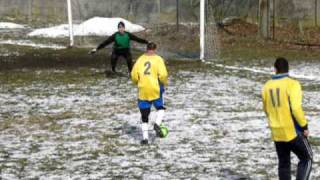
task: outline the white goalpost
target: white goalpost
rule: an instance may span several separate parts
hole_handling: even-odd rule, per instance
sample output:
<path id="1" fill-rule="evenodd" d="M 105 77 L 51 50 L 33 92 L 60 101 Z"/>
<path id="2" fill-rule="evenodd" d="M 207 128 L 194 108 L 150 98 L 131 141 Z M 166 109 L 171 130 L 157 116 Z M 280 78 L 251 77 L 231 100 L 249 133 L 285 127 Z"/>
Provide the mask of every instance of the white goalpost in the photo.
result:
<path id="1" fill-rule="evenodd" d="M 204 60 L 205 48 L 205 0 L 200 0 L 200 60 Z"/>
<path id="2" fill-rule="evenodd" d="M 69 27 L 69 31 L 70 43 L 70 47 L 73 47 L 74 45 L 74 38 L 73 29 L 72 14 L 72 7 L 71 0 L 67 0 L 68 17 Z"/>

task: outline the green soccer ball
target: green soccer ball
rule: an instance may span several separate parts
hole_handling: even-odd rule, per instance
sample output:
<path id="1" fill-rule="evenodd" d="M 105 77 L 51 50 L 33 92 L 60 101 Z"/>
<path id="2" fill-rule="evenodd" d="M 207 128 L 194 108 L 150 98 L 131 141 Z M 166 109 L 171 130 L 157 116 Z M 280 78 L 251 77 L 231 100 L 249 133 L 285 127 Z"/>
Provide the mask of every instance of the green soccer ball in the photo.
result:
<path id="1" fill-rule="evenodd" d="M 167 137 L 167 136 L 169 132 L 167 127 L 166 127 L 162 124 L 161 123 L 160 127 L 163 137 L 163 138 Z"/>

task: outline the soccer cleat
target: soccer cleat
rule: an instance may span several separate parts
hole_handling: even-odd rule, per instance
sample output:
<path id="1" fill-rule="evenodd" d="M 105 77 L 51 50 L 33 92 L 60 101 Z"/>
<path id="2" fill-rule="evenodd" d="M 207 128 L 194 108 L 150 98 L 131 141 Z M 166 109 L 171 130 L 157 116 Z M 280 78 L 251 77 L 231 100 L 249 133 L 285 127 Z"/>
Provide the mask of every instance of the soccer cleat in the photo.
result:
<path id="1" fill-rule="evenodd" d="M 157 136 L 162 138 L 165 137 L 162 131 L 160 126 L 159 125 L 155 123 L 154 125 L 154 129 L 156 133 Z"/>
<path id="2" fill-rule="evenodd" d="M 148 140 L 147 139 L 143 139 L 141 142 L 142 145 L 147 145 L 148 144 Z"/>

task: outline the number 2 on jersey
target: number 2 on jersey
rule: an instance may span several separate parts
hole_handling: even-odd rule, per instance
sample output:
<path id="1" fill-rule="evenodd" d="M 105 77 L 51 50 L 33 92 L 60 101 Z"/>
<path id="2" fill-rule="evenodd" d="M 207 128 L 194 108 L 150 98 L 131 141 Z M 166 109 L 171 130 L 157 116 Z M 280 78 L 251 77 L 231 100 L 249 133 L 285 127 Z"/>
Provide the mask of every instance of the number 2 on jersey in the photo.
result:
<path id="1" fill-rule="evenodd" d="M 281 103 L 280 105 L 280 89 L 278 88 L 276 88 L 276 100 L 274 97 L 274 93 L 273 89 L 269 89 L 269 93 L 270 93 L 271 100 L 273 107 L 280 107 Z"/>
<path id="2" fill-rule="evenodd" d="M 145 67 L 144 75 L 150 75 L 150 72 L 151 64 L 148 60 L 147 63 L 146 61 L 144 65 Z"/>

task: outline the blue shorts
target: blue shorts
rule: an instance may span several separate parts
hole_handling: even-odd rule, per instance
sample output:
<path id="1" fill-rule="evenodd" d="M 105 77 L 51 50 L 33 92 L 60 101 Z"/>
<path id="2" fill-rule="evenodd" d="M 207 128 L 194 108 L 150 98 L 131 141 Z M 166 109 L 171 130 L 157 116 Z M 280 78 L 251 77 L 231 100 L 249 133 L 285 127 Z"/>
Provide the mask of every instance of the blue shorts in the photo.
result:
<path id="1" fill-rule="evenodd" d="M 158 99 L 151 101 L 142 100 L 138 100 L 138 105 L 139 109 L 150 109 L 153 104 L 154 106 L 157 110 L 160 109 L 164 109 L 163 98 L 164 88 L 161 84 L 160 86 L 160 97 Z"/>

